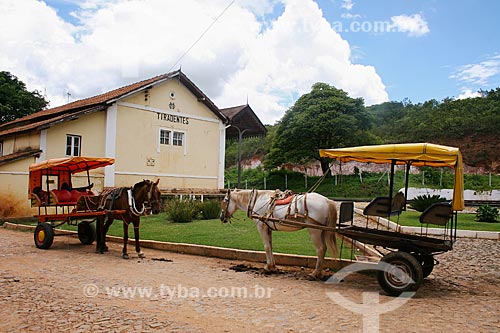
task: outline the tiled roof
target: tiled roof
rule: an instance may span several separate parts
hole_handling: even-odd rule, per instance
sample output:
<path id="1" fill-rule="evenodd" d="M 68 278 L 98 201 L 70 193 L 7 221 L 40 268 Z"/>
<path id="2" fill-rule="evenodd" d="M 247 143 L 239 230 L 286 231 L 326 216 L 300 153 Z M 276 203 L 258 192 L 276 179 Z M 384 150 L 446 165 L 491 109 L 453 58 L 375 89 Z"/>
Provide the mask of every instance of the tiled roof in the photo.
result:
<path id="1" fill-rule="evenodd" d="M 103 106 L 112 103 L 118 99 L 169 79 L 176 77 L 197 97 L 198 101 L 203 103 L 223 121 L 227 121 L 226 117 L 222 114 L 212 101 L 190 80 L 180 70 L 172 72 L 156 76 L 152 78 L 134 83 L 102 94 L 73 102 L 57 107 L 37 112 L 14 120 L 8 123 L 0 125 L 0 137 L 14 134 L 31 129 L 35 129 L 41 125 L 58 121 L 81 111 L 89 110 L 93 107 L 98 106 Z"/>
<path id="2" fill-rule="evenodd" d="M 166 74 L 160 75 L 149 79 L 134 83 L 114 90 L 95 96 L 79 100 L 57 107 L 39 111 L 35 113 L 22 117 L 0 126 L 0 130 L 7 125 L 11 126 L 12 125 L 38 119 L 39 118 L 55 115 L 69 110 L 73 110 L 98 104 L 106 103 L 108 101 L 113 100 L 141 88 L 160 80 L 168 78 L 169 75 L 174 75 L 178 72 L 173 72 Z"/>
<path id="3" fill-rule="evenodd" d="M 241 111 L 247 107 L 247 105 L 240 105 L 242 106 L 238 106 L 221 109 L 221 112 L 230 120 L 235 116 Z"/>
<path id="4" fill-rule="evenodd" d="M 260 120 L 249 105 L 242 105 L 233 107 L 221 109 L 221 113 L 225 115 L 229 119 L 229 123 L 231 126 L 227 128 L 226 133 L 226 138 L 235 139 L 239 137 L 239 133 L 238 129 L 241 131 L 245 131 L 244 134 L 245 137 L 257 136 L 264 136 L 267 134 L 267 130 Z"/>
<path id="5" fill-rule="evenodd" d="M 34 130 L 41 130 L 53 126 L 62 122 L 75 119 L 82 115 L 98 111 L 105 109 L 105 106 L 101 105 L 91 107 L 77 110 L 78 111 L 67 112 L 60 115 L 54 116 L 50 118 L 26 123 L 22 123 L 17 126 L 8 128 L 3 130 L 0 127 L 0 138 L 9 136 L 15 134 L 19 134 L 27 132 Z"/>
<path id="6" fill-rule="evenodd" d="M 0 156 L 0 165 L 6 164 L 14 161 L 33 156 L 39 156 L 39 155 L 42 151 L 39 149 L 30 149 L 26 150 L 2 156 Z"/>

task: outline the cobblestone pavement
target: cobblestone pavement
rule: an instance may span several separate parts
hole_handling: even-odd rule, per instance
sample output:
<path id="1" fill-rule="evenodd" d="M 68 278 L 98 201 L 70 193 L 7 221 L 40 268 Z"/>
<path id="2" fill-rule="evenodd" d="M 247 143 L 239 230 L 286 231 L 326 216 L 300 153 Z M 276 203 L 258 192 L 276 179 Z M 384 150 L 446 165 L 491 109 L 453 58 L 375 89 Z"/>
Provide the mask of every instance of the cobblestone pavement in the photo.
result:
<path id="1" fill-rule="evenodd" d="M 384 310 L 397 299 L 379 293 L 379 287 L 374 276 L 354 274 L 335 286 L 318 281 L 307 281 L 304 276 L 311 271 L 298 268 L 283 268 L 280 274 L 264 275 L 257 269 L 244 272 L 234 271 L 231 267 L 242 264 L 259 269 L 262 264 L 184 255 L 145 249 L 147 258 L 142 260 L 132 255 L 130 260 L 121 259 L 121 246 L 110 242 L 110 251 L 103 255 L 95 254 L 92 246 L 80 245 L 77 239 L 65 236 L 57 237 L 49 250 L 38 250 L 33 244 L 33 233 L 0 229 L 0 332 L 236 332 L 363 332 L 365 315 L 358 314 L 337 304 L 343 299 L 351 302 L 377 301 L 369 308 Z M 500 328 L 500 241 L 459 239 L 454 250 L 438 257 L 441 263 L 426 280 L 415 296 L 394 310 L 381 315 L 378 324 L 381 332 L 498 332 Z M 338 293 L 336 302 L 329 298 L 332 292 Z M 376 320 L 368 328 L 376 328 Z M 242 287 L 247 288 L 245 297 Z M 230 298 L 232 290 L 237 293 Z"/>

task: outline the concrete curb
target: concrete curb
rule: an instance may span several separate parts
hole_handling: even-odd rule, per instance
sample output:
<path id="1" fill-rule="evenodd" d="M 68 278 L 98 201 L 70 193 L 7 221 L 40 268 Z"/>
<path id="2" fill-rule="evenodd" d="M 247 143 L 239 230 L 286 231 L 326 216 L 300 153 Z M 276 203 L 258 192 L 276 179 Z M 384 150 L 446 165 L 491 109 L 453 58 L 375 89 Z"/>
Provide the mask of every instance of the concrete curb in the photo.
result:
<path id="1" fill-rule="evenodd" d="M 468 238 L 483 239 L 500 240 L 500 232 L 483 231 L 465 230 L 457 230 L 457 238 Z M 402 226 L 396 223 L 381 217 L 379 218 L 367 217 L 375 222 L 379 222 L 384 226 L 388 226 L 389 229 L 403 233 L 414 234 L 420 234 L 422 228 L 416 227 Z M 426 228 L 426 234 L 435 236 L 443 234 L 443 229 L 437 228 Z M 355 208 L 355 213 L 361 216 L 366 217 L 361 209 Z"/>
<path id="2" fill-rule="evenodd" d="M 140 240 L 141 247 L 177 253 L 202 256 L 213 257 L 224 259 L 249 261 L 256 262 L 265 263 L 266 259 L 265 252 L 257 251 L 243 250 L 191 244 L 164 242 L 148 240 Z M 316 263 L 316 257 L 310 256 L 274 253 L 275 261 L 277 265 L 305 267 L 310 268 L 314 268 Z M 352 263 L 351 261 L 345 260 L 336 260 L 329 258 L 325 258 L 324 264 L 323 268 L 331 268 L 337 270 Z M 8 230 L 33 231 L 35 226 L 22 225 L 6 222 L 2 226 Z M 69 235 L 75 237 L 77 236 L 77 232 L 56 229 L 56 235 Z M 107 236 L 105 240 L 122 244 L 123 240 L 121 237 Z M 135 245 L 135 240 L 129 240 L 129 245 Z"/>

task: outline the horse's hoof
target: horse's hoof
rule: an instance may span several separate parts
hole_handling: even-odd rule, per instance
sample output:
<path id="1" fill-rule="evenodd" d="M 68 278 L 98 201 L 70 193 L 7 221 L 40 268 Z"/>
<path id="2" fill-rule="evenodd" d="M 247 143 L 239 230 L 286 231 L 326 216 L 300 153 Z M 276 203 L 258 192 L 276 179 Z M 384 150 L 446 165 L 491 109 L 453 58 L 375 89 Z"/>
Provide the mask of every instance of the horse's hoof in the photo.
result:
<path id="1" fill-rule="evenodd" d="M 145 254 L 143 252 L 139 252 L 141 253 L 138 253 L 138 257 L 141 258 L 145 258 Z"/>
<path id="2" fill-rule="evenodd" d="M 306 277 L 306 279 L 312 281 L 316 281 L 321 280 L 321 277 L 315 274 L 311 274 L 313 273 L 309 274 Z"/>
<path id="3" fill-rule="evenodd" d="M 266 264 L 264 268 L 264 269 L 266 272 L 267 273 L 273 273 L 278 272 L 278 268 L 277 270 L 276 266 L 269 266 Z"/>
<path id="4" fill-rule="evenodd" d="M 128 254 L 123 254 L 122 257 L 124 259 L 129 259 L 129 258 Z"/>

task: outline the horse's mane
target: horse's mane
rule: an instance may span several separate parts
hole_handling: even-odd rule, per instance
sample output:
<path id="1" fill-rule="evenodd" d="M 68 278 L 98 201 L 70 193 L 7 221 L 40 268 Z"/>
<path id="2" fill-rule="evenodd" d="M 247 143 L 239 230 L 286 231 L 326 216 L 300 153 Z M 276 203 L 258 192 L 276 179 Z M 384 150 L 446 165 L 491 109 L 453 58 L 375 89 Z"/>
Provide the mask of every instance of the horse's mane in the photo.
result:
<path id="1" fill-rule="evenodd" d="M 143 186 L 149 182 L 148 180 L 144 180 L 140 182 L 135 184 L 133 187 L 133 190 L 134 192 L 139 188 Z"/>

